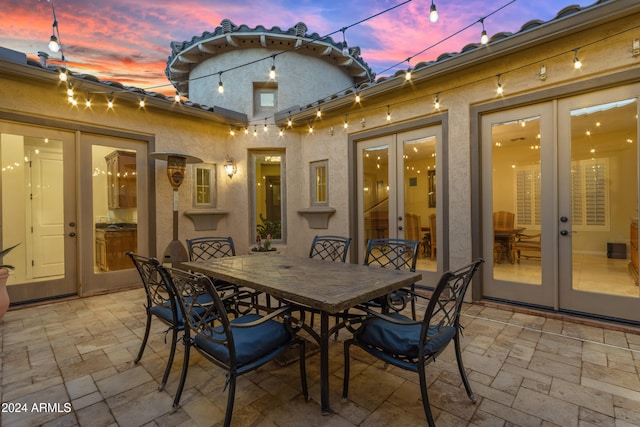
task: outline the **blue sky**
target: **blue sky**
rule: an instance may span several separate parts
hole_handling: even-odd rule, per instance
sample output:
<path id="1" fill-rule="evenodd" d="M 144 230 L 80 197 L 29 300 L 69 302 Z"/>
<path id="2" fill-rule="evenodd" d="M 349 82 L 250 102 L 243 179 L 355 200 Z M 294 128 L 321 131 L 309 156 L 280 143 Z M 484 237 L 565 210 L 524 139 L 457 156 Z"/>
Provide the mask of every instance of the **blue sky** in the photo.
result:
<path id="1" fill-rule="evenodd" d="M 345 34 L 349 46 L 360 46 L 362 57 L 379 77 L 407 67 L 406 58 L 411 58 L 410 65 L 435 59 L 444 52 L 459 52 L 466 44 L 478 42 L 482 28 L 479 19 L 485 17 L 484 24 L 489 36 L 502 32 L 517 32 L 529 20 L 553 20 L 561 10 L 570 5 L 591 6 L 596 1 L 556 0 L 434 0 L 440 19 L 433 25 L 428 18 L 431 0 L 295 0 L 247 0 L 158 0 L 154 1 L 106 0 L 53 0 L 61 38 L 68 66 L 74 72 L 92 74 L 101 79 L 117 81 L 127 85 L 169 93 L 174 92 L 164 75 L 171 41 L 184 41 L 214 30 L 225 17 L 238 25 L 290 28 L 302 21 L 307 25 L 309 33 L 325 35 L 337 32 L 333 37 L 337 42 L 342 40 L 341 28 L 348 27 Z M 46 0 L 0 0 L 0 46 L 19 51 L 37 59 L 37 51 L 48 51 L 47 44 L 52 32 L 53 15 L 50 2 Z M 59 55 L 50 52 L 52 64 L 59 60 Z"/>

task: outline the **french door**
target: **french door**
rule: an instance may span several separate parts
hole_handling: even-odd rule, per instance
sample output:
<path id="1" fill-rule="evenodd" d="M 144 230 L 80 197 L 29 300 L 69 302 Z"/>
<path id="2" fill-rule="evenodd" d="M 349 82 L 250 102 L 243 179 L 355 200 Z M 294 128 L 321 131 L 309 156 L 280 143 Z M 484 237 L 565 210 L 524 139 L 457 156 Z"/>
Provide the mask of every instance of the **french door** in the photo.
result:
<path id="1" fill-rule="evenodd" d="M 441 243 L 444 235 L 442 215 L 443 209 L 440 196 L 442 183 L 438 181 L 436 172 L 441 170 L 438 154 L 441 150 L 442 131 L 440 125 L 420 129 L 381 136 L 360 141 L 357 145 L 358 233 L 359 263 L 363 262 L 365 249 L 369 239 L 382 238 L 401 238 L 420 242 L 417 269 L 423 272 L 423 280 L 431 284 L 443 267 L 446 244 Z"/>
<path id="2" fill-rule="evenodd" d="M 19 243 L 20 245 L 4 258 L 3 263 L 14 266 L 7 284 L 12 304 L 61 296 L 77 294 L 76 256 L 77 240 L 75 184 L 75 138 L 73 133 L 0 121 L 0 140 L 2 227 L 1 246 L 6 247 Z"/>
<path id="3" fill-rule="evenodd" d="M 488 261 L 483 269 L 483 294 L 487 297 L 566 311 L 640 322 L 637 264 L 638 172 L 638 103 L 640 84 L 561 99 L 487 115 L 482 118 L 482 175 L 483 187 L 482 214 L 483 255 Z M 505 225 L 504 218 L 512 218 L 512 223 Z"/>

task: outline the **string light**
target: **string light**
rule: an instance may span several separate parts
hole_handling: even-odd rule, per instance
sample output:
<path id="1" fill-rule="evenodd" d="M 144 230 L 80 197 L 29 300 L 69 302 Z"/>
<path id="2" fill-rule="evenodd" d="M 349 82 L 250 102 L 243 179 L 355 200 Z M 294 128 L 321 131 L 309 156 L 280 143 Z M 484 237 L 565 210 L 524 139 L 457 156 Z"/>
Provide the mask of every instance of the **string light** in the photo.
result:
<path id="1" fill-rule="evenodd" d="M 281 138 L 284 134 L 284 130 L 285 129 L 281 128 L 279 130 L 279 135 Z"/>
<path id="2" fill-rule="evenodd" d="M 319 118 L 321 118 L 322 114 L 321 110 L 322 109 L 318 108 L 316 113 L 316 117 Z"/>
<path id="3" fill-rule="evenodd" d="M 107 105 L 108 109 L 112 109 L 114 107 L 114 103 L 112 97 L 109 97 L 107 103 Z"/>
<path id="4" fill-rule="evenodd" d="M 265 117 L 265 121 L 263 131 L 266 133 L 268 130 L 267 120 Z"/>
<path id="5" fill-rule="evenodd" d="M 481 35 L 480 42 L 482 45 L 486 45 L 487 44 L 489 40 L 484 24 L 484 20 L 485 18 L 484 17 L 479 20 L 479 21 L 482 25 L 482 30 Z"/>
<path id="6" fill-rule="evenodd" d="M 498 74 L 497 76 L 498 80 L 497 85 L 497 93 L 498 95 L 502 95 L 503 93 L 503 88 L 501 82 L 501 74 Z"/>
<path id="7" fill-rule="evenodd" d="M 253 136 L 256 137 L 257 137 L 257 129 L 255 125 L 254 126 Z"/>
<path id="8" fill-rule="evenodd" d="M 245 135 L 248 135 L 249 134 L 249 130 L 248 127 L 245 127 L 244 131 Z"/>
<path id="9" fill-rule="evenodd" d="M 221 94 L 225 93 L 224 92 L 224 86 L 222 82 L 221 77 L 222 73 L 220 71 L 219 76 L 218 93 Z"/>
<path id="10" fill-rule="evenodd" d="M 440 110 L 440 107 L 439 96 L 437 93 L 434 99 L 434 109 L 436 110 Z"/>
<path id="11" fill-rule="evenodd" d="M 177 90 L 174 97 L 174 101 L 178 103 L 181 101 L 180 95 L 179 94 Z"/>
<path id="12" fill-rule="evenodd" d="M 235 136 L 235 131 L 231 126 L 229 132 L 230 136 Z"/>
<path id="13" fill-rule="evenodd" d="M 573 64 L 574 62 L 574 69 L 579 70 L 582 66 L 582 64 L 577 55 L 578 48 L 574 48 L 576 49 L 573 49 L 574 53 Z"/>
<path id="14" fill-rule="evenodd" d="M 356 89 L 355 97 L 355 101 L 356 103 L 360 103 L 361 101 L 361 97 L 358 89 Z"/>
<path id="15" fill-rule="evenodd" d="M 139 106 L 142 108 L 144 108 L 146 104 L 145 103 L 144 99 L 140 99 L 139 102 Z"/>
<path id="16" fill-rule="evenodd" d="M 349 56 L 349 50 L 348 45 L 346 39 L 345 33 L 347 28 L 345 27 L 341 28 L 341 29 L 343 37 L 342 50 L 342 54 L 345 56 Z"/>
<path id="17" fill-rule="evenodd" d="M 272 66 L 269 73 L 269 77 L 271 80 L 275 80 L 276 78 L 276 71 L 275 62 L 275 58 L 276 54 L 272 55 L 273 63 L 272 61 Z"/>
<path id="18" fill-rule="evenodd" d="M 412 58 L 407 58 L 407 62 L 409 66 L 405 73 L 405 79 L 406 81 L 410 81 L 412 76 L 412 73 L 410 65 L 410 59 Z"/>
<path id="19" fill-rule="evenodd" d="M 435 23 L 437 22 L 439 17 L 436 7 L 434 3 L 434 0 L 432 0 L 431 7 L 430 5 L 430 10 L 429 19 L 431 23 Z"/>
<path id="20" fill-rule="evenodd" d="M 91 101 L 90 97 L 87 97 L 85 101 L 85 106 L 87 107 L 91 107 Z"/>
<path id="21" fill-rule="evenodd" d="M 387 114 L 386 119 L 387 121 L 391 121 L 391 118 L 390 107 L 391 106 L 387 105 Z"/>
<path id="22" fill-rule="evenodd" d="M 344 129 L 348 129 L 348 115 L 345 115 L 345 118 L 343 123 L 343 127 Z"/>
<path id="23" fill-rule="evenodd" d="M 291 118 L 289 117 L 287 121 L 287 125 L 290 129 L 293 125 L 293 123 Z"/>

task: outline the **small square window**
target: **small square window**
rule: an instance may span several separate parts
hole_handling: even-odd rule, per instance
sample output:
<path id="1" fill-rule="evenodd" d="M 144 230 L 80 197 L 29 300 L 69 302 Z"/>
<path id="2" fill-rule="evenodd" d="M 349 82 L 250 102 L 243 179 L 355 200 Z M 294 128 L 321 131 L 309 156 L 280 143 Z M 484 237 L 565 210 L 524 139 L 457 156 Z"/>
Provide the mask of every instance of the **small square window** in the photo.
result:
<path id="1" fill-rule="evenodd" d="M 269 92 L 265 91 L 260 93 L 260 107 L 275 107 L 275 93 L 273 92 Z"/>
<path id="2" fill-rule="evenodd" d="M 278 97 L 278 87 L 276 82 L 254 82 L 253 85 L 254 109 L 254 116 L 271 115 L 276 112 L 278 104 L 277 95 Z"/>

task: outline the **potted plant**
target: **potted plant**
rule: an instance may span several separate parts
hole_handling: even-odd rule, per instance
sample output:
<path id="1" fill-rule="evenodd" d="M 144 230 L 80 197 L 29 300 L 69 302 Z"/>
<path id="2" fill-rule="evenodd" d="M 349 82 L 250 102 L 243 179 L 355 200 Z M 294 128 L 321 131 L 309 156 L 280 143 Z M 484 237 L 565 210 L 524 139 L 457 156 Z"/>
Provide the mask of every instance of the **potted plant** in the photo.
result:
<path id="1" fill-rule="evenodd" d="M 16 247 L 19 244 L 17 244 L 8 248 L 0 250 L 0 320 L 7 311 L 10 303 L 10 301 L 6 286 L 7 281 L 9 276 L 9 270 L 15 268 L 10 265 L 2 264 L 3 257 Z"/>
<path id="2" fill-rule="evenodd" d="M 277 252 L 277 248 L 273 247 L 271 241 L 273 237 L 277 239 L 281 237 L 281 223 L 272 221 L 268 219 L 261 214 L 258 215 L 263 224 L 257 224 L 256 247 L 252 248 L 252 252 Z"/>

